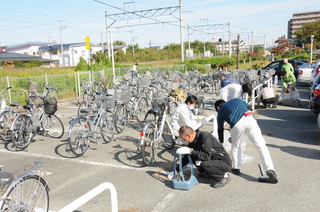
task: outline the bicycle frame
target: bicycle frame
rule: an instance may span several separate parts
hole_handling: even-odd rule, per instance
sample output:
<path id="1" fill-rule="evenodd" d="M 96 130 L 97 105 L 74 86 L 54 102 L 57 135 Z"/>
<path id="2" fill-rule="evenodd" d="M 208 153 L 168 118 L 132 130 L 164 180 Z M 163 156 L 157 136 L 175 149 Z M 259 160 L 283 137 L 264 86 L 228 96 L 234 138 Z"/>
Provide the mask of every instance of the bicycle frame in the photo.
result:
<path id="1" fill-rule="evenodd" d="M 92 121 L 91 122 L 90 115 L 88 114 L 84 115 L 80 115 L 73 119 L 70 124 L 69 127 L 68 133 L 68 137 L 70 137 L 71 129 L 71 128 L 75 122 L 76 122 L 78 118 L 83 117 L 85 117 L 88 122 L 89 120 L 89 124 L 94 126 L 94 129 L 87 133 L 84 133 L 83 137 L 86 137 L 92 135 L 95 137 L 98 133 L 97 128 L 99 124 L 100 124 L 103 117 L 102 115 L 104 111 L 104 110 L 109 111 L 101 106 L 99 109 L 98 113 L 97 113 Z"/>
<path id="2" fill-rule="evenodd" d="M 164 143 L 162 136 L 161 136 L 163 132 L 163 127 L 164 129 L 165 122 L 167 122 L 171 132 L 173 132 L 172 126 L 171 126 L 170 122 L 168 122 L 166 118 L 167 118 L 167 105 L 166 108 L 162 116 L 159 117 L 159 118 L 161 117 L 161 123 L 159 127 L 154 123 L 147 123 L 140 134 L 141 138 L 140 145 L 143 145 L 144 139 L 145 134 L 146 130 L 150 124 L 154 124 L 155 125 L 156 133 L 156 137 L 152 142 L 153 145 L 150 145 L 154 147 L 152 148 L 158 148 L 163 141 Z M 175 137 L 174 134 L 172 134 L 172 137 L 175 141 Z"/>

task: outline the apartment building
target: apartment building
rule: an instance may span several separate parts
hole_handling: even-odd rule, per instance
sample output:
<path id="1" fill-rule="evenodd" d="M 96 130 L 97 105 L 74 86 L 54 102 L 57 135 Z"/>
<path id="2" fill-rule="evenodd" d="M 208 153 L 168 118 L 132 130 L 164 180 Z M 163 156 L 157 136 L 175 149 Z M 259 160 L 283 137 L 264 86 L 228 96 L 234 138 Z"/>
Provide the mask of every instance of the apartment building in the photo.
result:
<path id="1" fill-rule="evenodd" d="M 303 12 L 293 13 L 292 17 L 293 18 L 288 21 L 288 27 L 287 38 L 290 39 L 295 38 L 294 32 L 297 30 L 302 28 L 303 24 L 304 24 L 317 21 L 318 20 L 320 20 L 320 10 L 316 10 L 318 11 L 313 11 Z"/>

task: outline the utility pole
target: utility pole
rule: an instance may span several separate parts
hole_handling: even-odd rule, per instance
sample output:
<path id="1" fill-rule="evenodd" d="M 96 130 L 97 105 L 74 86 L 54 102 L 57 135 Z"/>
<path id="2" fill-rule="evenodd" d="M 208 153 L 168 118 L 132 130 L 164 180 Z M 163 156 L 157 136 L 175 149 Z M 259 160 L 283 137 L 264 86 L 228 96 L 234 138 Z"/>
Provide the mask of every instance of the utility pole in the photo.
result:
<path id="1" fill-rule="evenodd" d="M 58 20 L 59 22 L 60 37 L 60 43 L 61 49 L 60 53 L 62 57 L 62 68 L 65 64 L 64 57 L 64 52 L 62 40 L 62 30 L 66 27 L 63 25 L 61 25 L 61 22 L 65 20 Z"/>
<path id="2" fill-rule="evenodd" d="M 184 61 L 184 48 L 183 33 L 183 26 L 182 11 L 183 11 L 182 4 L 182 0 L 179 0 L 180 12 L 180 35 L 181 51 L 181 61 Z"/>
<path id="3" fill-rule="evenodd" d="M 107 46 L 108 53 L 108 57 L 109 59 L 111 58 L 110 53 L 110 39 L 109 34 L 108 19 L 108 13 L 109 12 L 105 11 L 105 15 L 106 29 Z"/>
<path id="4" fill-rule="evenodd" d="M 232 51 L 231 44 L 232 46 L 231 42 L 232 44 L 231 39 L 231 32 L 230 21 L 228 24 L 228 34 L 229 38 L 228 36 L 229 43 L 228 47 L 229 55 L 229 59 L 230 59 L 232 55 Z"/>
<path id="5" fill-rule="evenodd" d="M 239 69 L 240 67 L 240 34 L 238 34 L 237 37 L 237 65 L 236 69 Z"/>

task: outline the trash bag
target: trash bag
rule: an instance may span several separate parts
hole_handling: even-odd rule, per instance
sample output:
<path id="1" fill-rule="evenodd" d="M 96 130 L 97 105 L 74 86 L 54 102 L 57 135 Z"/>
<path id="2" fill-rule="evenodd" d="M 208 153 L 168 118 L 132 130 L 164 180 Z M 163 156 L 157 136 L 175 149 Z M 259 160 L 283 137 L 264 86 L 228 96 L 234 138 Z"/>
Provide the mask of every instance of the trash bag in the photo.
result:
<path id="1" fill-rule="evenodd" d="M 295 88 L 294 92 L 293 90 L 292 92 L 291 88 L 289 93 L 284 93 L 286 92 L 281 93 L 279 97 L 279 103 L 283 104 L 284 105 L 296 107 L 301 107 L 302 105 L 302 104 L 301 100 L 300 95 L 297 89 Z"/>
<path id="2" fill-rule="evenodd" d="M 242 164 L 243 164 L 251 162 L 254 158 L 254 157 L 244 154 L 245 148 L 246 150 L 247 139 L 244 137 L 243 136 L 240 147 L 240 151 L 242 151 L 241 165 Z M 231 135 L 229 131 L 225 130 L 224 131 L 224 141 L 223 146 L 228 153 L 231 154 Z"/>

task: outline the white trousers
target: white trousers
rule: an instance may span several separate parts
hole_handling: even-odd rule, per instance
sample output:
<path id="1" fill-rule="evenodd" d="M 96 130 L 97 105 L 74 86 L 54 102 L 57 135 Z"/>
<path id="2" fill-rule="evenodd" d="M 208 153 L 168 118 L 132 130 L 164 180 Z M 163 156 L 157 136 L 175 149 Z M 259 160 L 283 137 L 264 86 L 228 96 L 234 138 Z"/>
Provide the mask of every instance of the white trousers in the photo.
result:
<path id="1" fill-rule="evenodd" d="M 233 168 L 237 169 L 241 169 L 241 162 L 242 152 L 240 148 L 241 146 L 241 142 L 245 132 L 250 140 L 255 146 L 259 152 L 260 158 L 262 163 L 262 167 L 263 167 L 265 171 L 270 170 L 274 170 L 274 166 L 268 149 L 266 145 L 265 139 L 263 137 L 260 129 L 255 118 L 251 115 L 246 117 L 244 116 L 239 120 L 233 128 L 231 128 L 231 137 L 232 141 L 231 148 L 231 154 L 232 164 Z"/>

